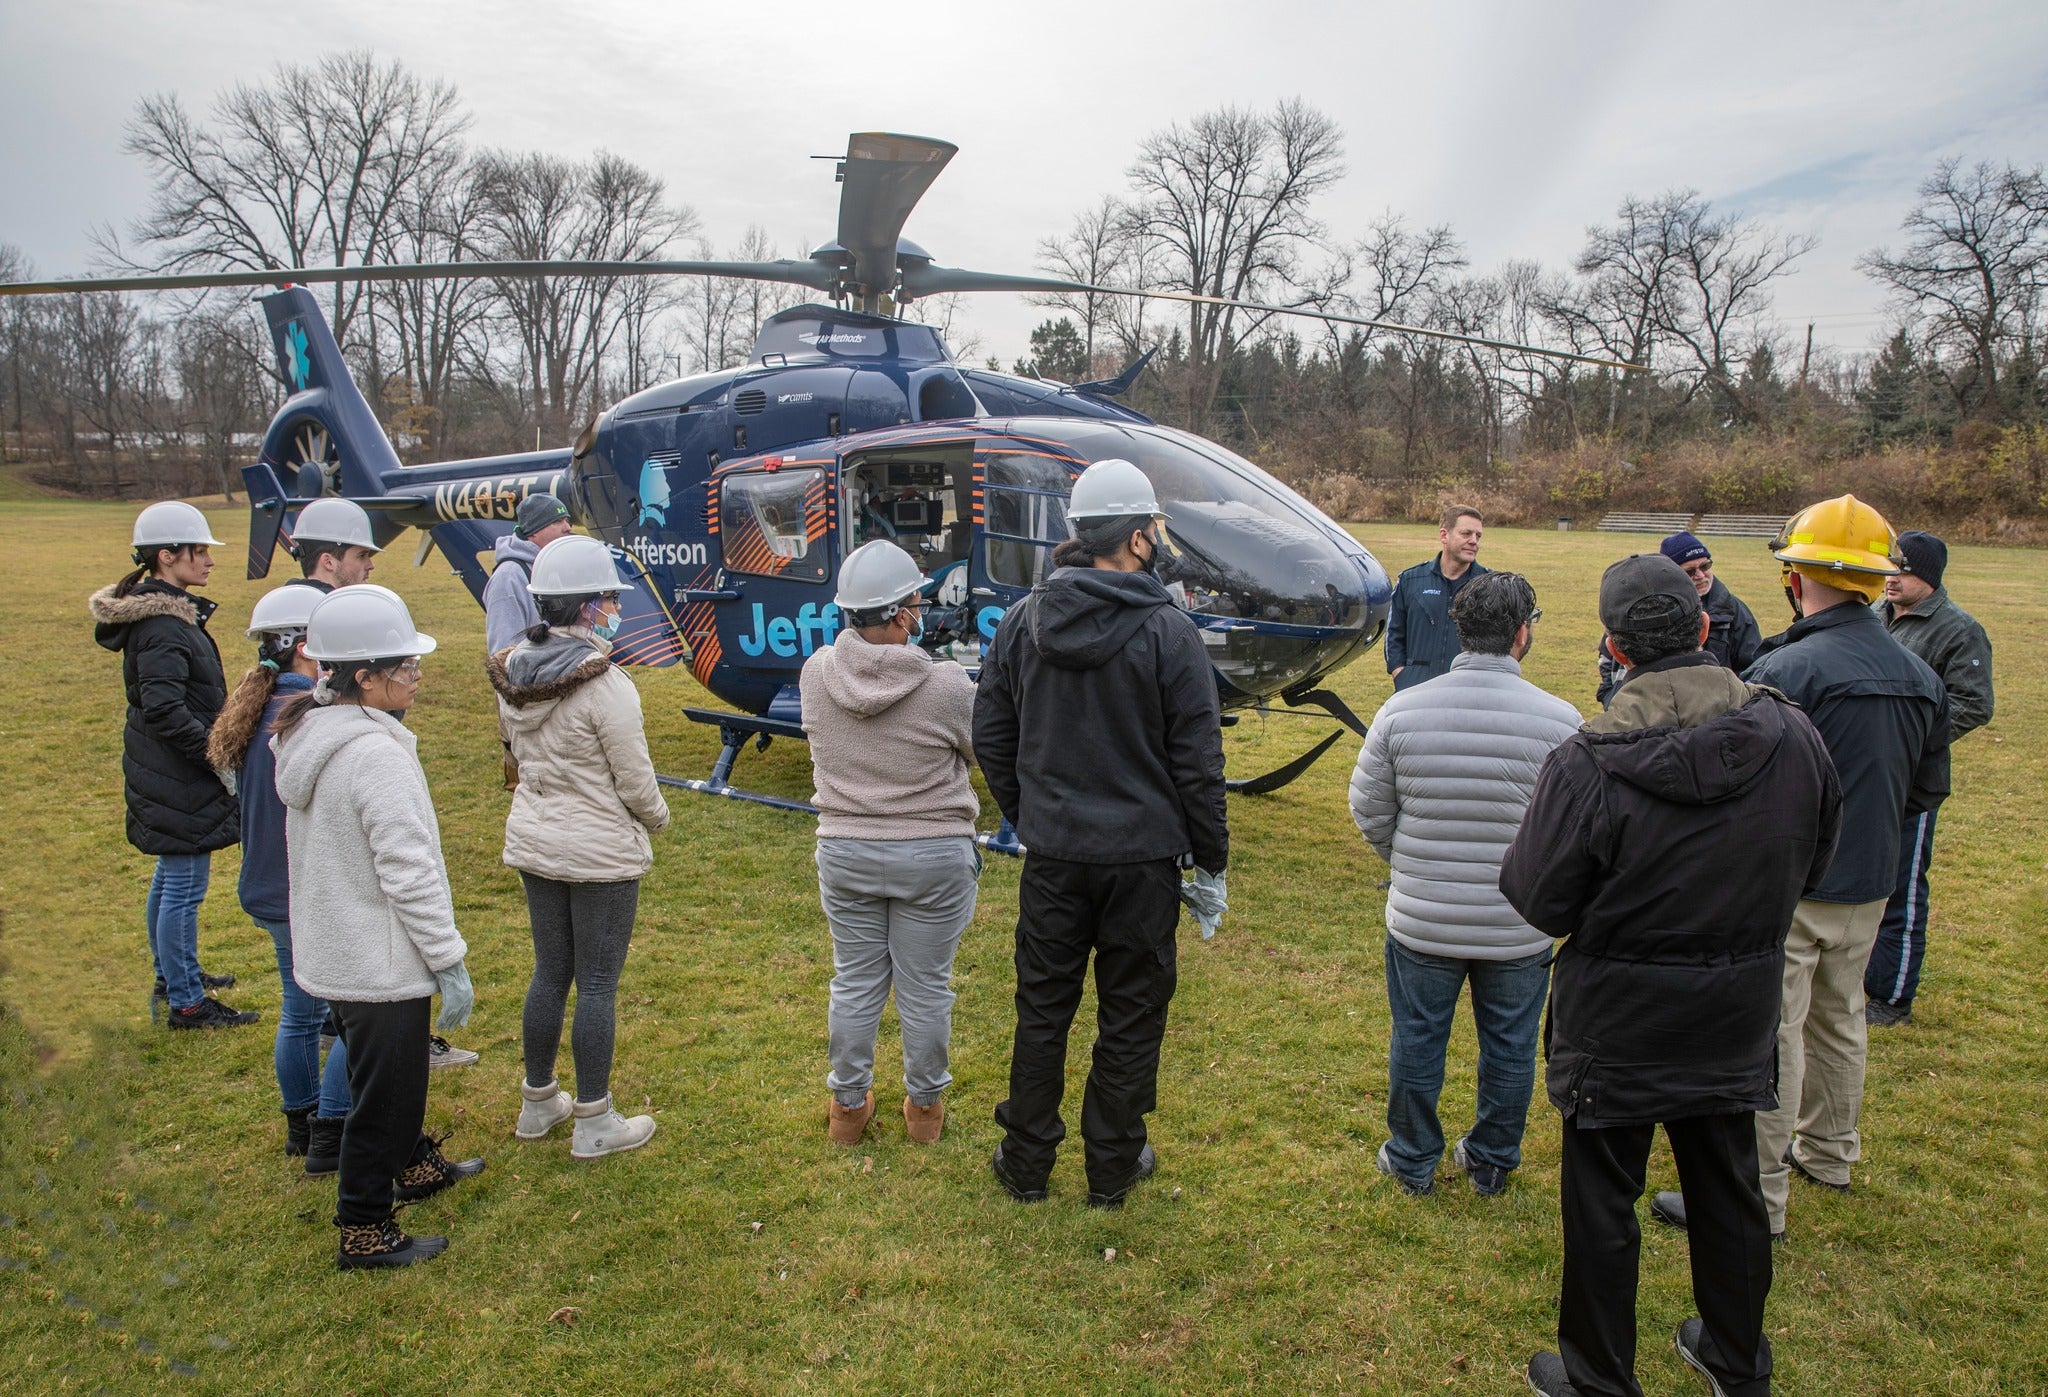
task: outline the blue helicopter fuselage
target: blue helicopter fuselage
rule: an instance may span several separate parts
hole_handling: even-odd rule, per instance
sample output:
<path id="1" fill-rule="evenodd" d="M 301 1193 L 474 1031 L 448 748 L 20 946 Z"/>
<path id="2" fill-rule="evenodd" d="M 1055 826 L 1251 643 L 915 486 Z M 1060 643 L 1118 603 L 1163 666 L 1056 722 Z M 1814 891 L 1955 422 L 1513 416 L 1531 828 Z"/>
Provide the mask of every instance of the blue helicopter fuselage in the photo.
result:
<path id="1" fill-rule="evenodd" d="M 256 507 L 250 561 L 264 566 L 288 505 L 279 477 L 299 482 L 298 497 L 332 487 L 369 507 L 381 535 L 423 527 L 479 597 L 489 574 L 482 560 L 508 527 L 520 500 L 539 489 L 562 496 L 585 527 L 617 549 L 626 613 L 613 654 L 625 664 L 687 664 L 705 688 L 742 711 L 797 722 L 795 681 L 806 657 L 833 640 L 842 622 L 832 600 L 840 557 L 867 540 L 892 537 L 933 578 L 939 601 L 961 620 L 954 651 L 969 660 L 1008 609 L 1051 571 L 1050 550 L 1067 536 L 1063 507 L 1074 476 L 1096 459 L 1130 458 L 1153 479 L 1172 546 L 1165 579 L 1180 589 L 1214 662 L 1225 707 L 1241 707 L 1302 690 L 1356 656 L 1380 635 L 1391 593 L 1385 570 L 1345 532 L 1261 468 L 1200 437 L 1164 428 L 1109 397 L 1120 384 L 1075 387 L 960 366 L 931 327 L 818 304 L 786 310 L 767 321 L 745 366 L 661 384 L 612 406 L 568 449 L 416 467 L 401 466 L 353 384 L 310 295 L 298 287 L 265 298 L 281 366 L 296 391 L 272 424 L 260 463 L 245 472 Z M 307 423 L 325 432 L 333 460 L 307 461 Z"/>

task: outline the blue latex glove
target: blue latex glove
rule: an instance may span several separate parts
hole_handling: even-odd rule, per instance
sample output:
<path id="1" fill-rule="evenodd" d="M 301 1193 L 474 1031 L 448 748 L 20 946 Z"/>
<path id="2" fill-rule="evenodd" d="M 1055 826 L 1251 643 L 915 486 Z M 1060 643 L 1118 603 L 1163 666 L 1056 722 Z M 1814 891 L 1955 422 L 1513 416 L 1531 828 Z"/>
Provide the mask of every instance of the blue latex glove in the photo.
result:
<path id="1" fill-rule="evenodd" d="M 442 999 L 442 1010 L 436 1022 L 438 1028 L 460 1028 L 468 1021 L 473 1005 L 473 988 L 465 963 L 460 961 L 450 967 L 434 973 Z"/>
<path id="2" fill-rule="evenodd" d="M 1227 908 L 1227 871 L 1212 874 L 1198 867 L 1193 870 L 1191 879 L 1182 882 L 1179 893 L 1181 899 L 1193 912 L 1200 926 L 1202 938 L 1206 940 L 1213 937 Z"/>

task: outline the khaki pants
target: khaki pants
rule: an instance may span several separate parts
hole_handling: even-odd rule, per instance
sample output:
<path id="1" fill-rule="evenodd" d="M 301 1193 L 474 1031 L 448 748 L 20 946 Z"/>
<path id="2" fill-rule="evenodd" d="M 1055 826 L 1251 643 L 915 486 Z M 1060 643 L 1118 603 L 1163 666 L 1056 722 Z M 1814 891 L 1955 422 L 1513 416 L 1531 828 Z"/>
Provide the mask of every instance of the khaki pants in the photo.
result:
<path id="1" fill-rule="evenodd" d="M 1784 1230 L 1790 1173 L 1786 1153 L 1795 1149 L 1801 1168 L 1824 1182 L 1848 1184 L 1851 1165 L 1861 1157 L 1858 1121 L 1865 1079 L 1866 1039 L 1864 973 L 1887 902 L 1883 899 L 1853 906 L 1804 900 L 1797 905 L 1786 945 L 1781 1020 L 1777 1036 L 1779 1108 L 1755 1118 L 1759 1170 L 1772 1232 Z"/>

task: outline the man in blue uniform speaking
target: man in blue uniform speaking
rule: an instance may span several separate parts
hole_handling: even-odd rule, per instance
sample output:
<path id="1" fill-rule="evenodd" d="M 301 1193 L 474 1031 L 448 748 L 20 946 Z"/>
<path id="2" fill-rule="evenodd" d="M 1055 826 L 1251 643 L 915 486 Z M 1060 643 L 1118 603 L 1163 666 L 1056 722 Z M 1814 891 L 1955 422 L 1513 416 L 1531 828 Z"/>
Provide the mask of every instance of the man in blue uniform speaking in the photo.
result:
<path id="1" fill-rule="evenodd" d="M 1394 590 L 1384 646 L 1387 666 L 1398 692 L 1445 673 L 1461 651 L 1460 639 L 1449 612 L 1458 592 L 1472 579 L 1489 571 L 1475 562 L 1484 529 L 1480 511 L 1468 506 L 1454 506 L 1445 511 L 1439 527 L 1439 554 L 1401 573 Z"/>

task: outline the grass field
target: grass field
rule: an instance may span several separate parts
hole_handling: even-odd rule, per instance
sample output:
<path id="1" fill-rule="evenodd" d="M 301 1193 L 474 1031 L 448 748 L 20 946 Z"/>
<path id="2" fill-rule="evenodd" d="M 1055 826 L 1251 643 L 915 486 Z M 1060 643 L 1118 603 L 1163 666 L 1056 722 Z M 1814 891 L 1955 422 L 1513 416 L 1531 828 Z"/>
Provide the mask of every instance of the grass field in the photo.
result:
<path id="1" fill-rule="evenodd" d="M 877 1127 L 849 1154 L 824 1139 L 825 999 L 830 963 L 803 818 L 676 792 L 621 992 L 616 1095 L 662 1123 L 648 1149 L 590 1167 L 571 1162 L 565 1141 L 517 1143 L 518 1017 L 531 956 L 516 878 L 499 860 L 504 804 L 476 607 L 443 567 L 412 571 L 405 542 L 379 571 L 439 639 L 415 713 L 478 993 L 475 1019 L 457 1037 L 482 1063 L 435 1076 L 428 1123 L 490 1161 L 484 1176 L 406 1214 L 408 1226 L 454 1238 L 444 1259 L 402 1274 L 337 1275 L 332 1188 L 284 1160 L 270 1045 L 279 996 L 268 938 L 238 910 L 235 851 L 216 856 L 200 941 L 208 966 L 241 977 L 230 1001 L 265 1012 L 257 1029 L 177 1037 L 149 1027 L 141 907 L 150 866 L 121 837 L 119 662 L 89 643 L 84 596 L 122 571 L 131 508 L 9 499 L 8 573 L 0 634 L 3 968 L 0 972 L 0 1390 L 981 1392 L 1513 1392 L 1529 1353 L 1553 1345 L 1559 1262 L 1556 1117 L 1537 1093 L 1523 1166 L 1504 1198 L 1480 1199 L 1447 1173 L 1433 1199 L 1406 1199 L 1371 1167 L 1384 1127 L 1383 867 L 1359 841 L 1343 802 L 1354 740 L 1278 796 L 1233 801 L 1232 911 L 1213 943 L 1186 933 L 1153 1130 L 1162 1169 L 1117 1216 L 1087 1211 L 1075 1138 L 1042 1206 L 1013 1206 L 986 1170 L 1007 1070 L 1016 863 L 991 858 L 958 962 L 951 1117 L 942 1143 L 918 1150 L 902 1140 L 893 1020 L 884 1024 Z M 1819 1394 L 2048 1392 L 2048 1143 L 2042 927 L 2048 554 L 1963 548 L 1948 572 L 1952 592 L 1988 626 L 1998 650 L 1999 720 L 1961 745 L 1935 866 L 1934 947 L 1915 1023 L 1874 1043 L 1855 1193 L 1797 1188 L 1769 1312 L 1781 1392 Z M 1545 613 L 1528 674 L 1590 709 L 1595 585 L 1603 564 L 1642 540 L 1494 530 L 1481 557 L 1532 577 Z M 1650 1394 L 1704 1391 L 1668 1342 L 1690 1305 L 1685 1240 L 1645 1224 L 1640 1375 Z M 714 739 L 677 710 L 706 698 L 682 670 L 639 673 L 658 765 L 691 776 L 709 769 Z M 1329 723 L 1250 719 L 1225 739 L 1234 772 L 1262 771 L 1312 744 Z M 1724 543 L 1721 572 L 1773 630 L 1786 614 L 1762 547 Z M 263 585 L 234 578 L 233 545 L 211 591 L 232 676 L 249 658 L 239 627 Z M 741 760 L 743 782 L 791 796 L 809 793 L 805 750 L 780 744 Z M 1425 556 L 1434 536 L 1419 527 L 1368 526 L 1358 532 L 1393 569 Z M 1450 1131 L 1470 1119 L 1473 1042 L 1461 1021 L 1443 1106 Z M 1376 651 L 1334 685 L 1365 715 L 1390 691 Z M 1070 1119 L 1086 1066 L 1086 1024 L 1075 1035 Z M 220 510 L 215 532 L 240 539 L 245 517 Z M 1661 1146 L 1650 1186 L 1677 1186 Z"/>

